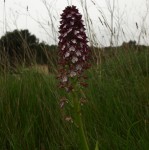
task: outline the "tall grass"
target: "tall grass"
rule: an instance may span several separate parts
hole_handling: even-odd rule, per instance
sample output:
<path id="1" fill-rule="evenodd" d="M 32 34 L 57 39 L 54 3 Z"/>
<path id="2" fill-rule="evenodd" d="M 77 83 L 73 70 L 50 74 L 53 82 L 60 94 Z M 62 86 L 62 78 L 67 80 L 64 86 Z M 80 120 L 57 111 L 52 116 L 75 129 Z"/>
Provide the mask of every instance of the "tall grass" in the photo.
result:
<path id="1" fill-rule="evenodd" d="M 88 78 L 89 88 L 82 90 L 88 102 L 83 108 L 84 122 L 86 126 L 86 131 L 90 142 L 90 146 L 94 147 L 96 141 L 98 138 L 100 149 L 105 150 L 113 149 L 114 150 L 138 149 L 143 150 L 148 150 L 149 146 L 148 142 L 149 138 L 148 131 L 149 131 L 148 120 L 149 116 L 148 107 L 149 90 L 148 81 L 148 68 L 145 67 L 149 56 L 145 51 L 141 53 L 120 53 L 115 57 L 109 59 L 100 66 L 93 66 L 88 72 L 89 80 Z M 74 150 L 79 149 L 78 138 L 76 132 L 77 128 L 72 124 L 68 123 L 63 120 L 61 111 L 59 107 L 59 98 L 65 93 L 57 88 L 57 82 L 54 74 L 48 75 L 41 74 L 33 70 L 29 70 L 17 75 L 8 75 L 0 77 L 0 149 L 13 150 L 31 150 L 35 149 L 42 150 L 50 149 L 55 150 L 61 149 L 62 150 Z M 65 96 L 69 98 L 69 94 Z"/>

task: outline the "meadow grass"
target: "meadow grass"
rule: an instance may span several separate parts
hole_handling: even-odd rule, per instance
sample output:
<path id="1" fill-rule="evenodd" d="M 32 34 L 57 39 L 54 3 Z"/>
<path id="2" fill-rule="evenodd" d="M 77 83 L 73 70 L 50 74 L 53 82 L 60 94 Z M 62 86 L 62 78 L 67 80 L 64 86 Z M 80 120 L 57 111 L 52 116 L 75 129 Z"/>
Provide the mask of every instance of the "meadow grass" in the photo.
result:
<path id="1" fill-rule="evenodd" d="M 149 54 L 148 49 L 141 52 L 135 52 L 130 48 L 125 48 L 122 50 L 118 50 L 114 56 L 110 56 L 103 61 L 100 59 L 101 51 L 95 50 L 93 51 L 95 58 L 94 62 L 97 60 L 96 64 L 92 64 L 92 67 L 87 71 L 88 81 L 88 87 L 83 89 L 82 88 L 82 93 L 87 100 L 86 104 L 82 106 L 82 111 L 83 119 L 90 148 L 94 149 L 96 141 L 99 141 L 99 150 L 149 150 L 149 90 Z M 57 55 L 54 48 L 50 62 L 52 73 L 46 74 L 39 72 L 33 68 L 21 68 L 18 74 L 8 73 L 4 73 L 0 74 L 0 150 L 80 150 L 79 139 L 76 126 L 72 123 L 66 122 L 63 117 L 63 112 L 60 108 L 59 103 L 61 97 L 65 96 L 69 99 L 71 99 L 70 94 L 58 88 L 58 85 L 55 72 L 57 71 L 56 65 Z M 109 3 L 106 0 L 111 18 L 110 21 L 106 16 L 100 7 L 93 1 L 90 1 L 96 6 L 99 13 L 99 19 L 102 25 L 101 29 L 103 29 L 109 33 L 110 37 L 110 45 L 119 44 L 119 36 L 121 32 L 125 35 L 126 34 L 123 30 L 123 24 L 119 23 L 124 19 L 116 16 L 114 9 L 115 5 L 113 1 L 113 6 L 108 7 Z M 86 1 L 80 1 L 82 8 L 90 44 L 90 46 L 101 46 L 98 39 L 92 23 Z M 51 30 L 54 41 L 57 41 L 57 30 L 55 29 L 54 18 L 56 18 L 52 12 L 52 5 L 47 5 L 46 0 L 42 0 L 48 11 L 49 16 L 48 21 L 51 20 L 51 26 L 47 27 Z M 70 107 L 66 109 L 66 115 L 71 112 Z M 139 43 L 143 30 L 141 30 L 138 42 Z M 146 19 L 144 17 L 141 29 L 143 29 L 143 25 Z M 6 58 L 2 56 L 5 65 Z M 115 19 L 119 26 L 119 29 L 115 23 Z M 41 27 L 45 27 L 38 20 Z M 4 28 L 8 25 L 4 22 Z M 50 35 L 49 37 L 51 38 L 49 31 L 45 32 Z M 114 26 L 116 26 L 116 34 L 114 30 L 115 30 Z"/>
<path id="2" fill-rule="evenodd" d="M 87 72 L 89 86 L 82 91 L 87 99 L 87 103 L 83 107 L 83 113 L 84 123 L 90 147 L 94 148 L 97 139 L 99 143 L 99 149 L 104 150 L 148 150 L 149 148 L 149 102 L 149 77 L 148 72 L 149 54 L 146 50 L 139 53 L 119 51 L 116 56 L 107 59 L 106 61 L 99 65 L 92 65 L 91 69 Z M 0 150 L 75 150 L 79 150 L 79 138 L 76 132 L 77 130 L 76 125 L 64 121 L 62 112 L 59 106 L 59 101 L 60 97 L 65 96 L 69 98 L 69 94 L 64 92 L 57 87 L 57 80 L 55 74 L 43 74 L 31 69 L 30 70 L 22 69 L 21 73 L 17 74 L 6 74 L 0 76 Z"/>

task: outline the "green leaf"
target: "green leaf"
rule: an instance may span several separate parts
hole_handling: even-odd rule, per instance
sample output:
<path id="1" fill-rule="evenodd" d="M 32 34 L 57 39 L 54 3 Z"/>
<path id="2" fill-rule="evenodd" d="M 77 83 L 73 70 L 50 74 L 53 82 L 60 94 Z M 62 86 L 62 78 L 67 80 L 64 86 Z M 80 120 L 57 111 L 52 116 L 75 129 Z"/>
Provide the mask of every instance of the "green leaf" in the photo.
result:
<path id="1" fill-rule="evenodd" d="M 99 150 L 98 141 L 96 141 L 96 143 L 95 150 Z"/>

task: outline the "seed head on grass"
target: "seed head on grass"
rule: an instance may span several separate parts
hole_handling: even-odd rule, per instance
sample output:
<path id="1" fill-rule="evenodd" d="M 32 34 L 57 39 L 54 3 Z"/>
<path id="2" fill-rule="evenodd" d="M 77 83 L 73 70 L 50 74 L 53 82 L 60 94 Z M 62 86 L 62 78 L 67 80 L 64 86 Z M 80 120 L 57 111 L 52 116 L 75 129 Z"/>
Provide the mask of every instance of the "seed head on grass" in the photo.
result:
<path id="1" fill-rule="evenodd" d="M 71 91 L 76 83 L 77 81 L 81 86 L 86 86 L 86 84 L 84 81 L 85 77 L 84 77 L 83 73 L 89 66 L 88 60 L 90 51 L 89 52 L 89 47 L 87 44 L 88 40 L 85 32 L 85 28 L 83 24 L 82 16 L 79 12 L 76 6 L 67 6 L 63 11 L 62 15 L 61 13 L 61 18 L 59 32 L 60 33 L 58 46 L 59 48 L 59 65 L 60 65 L 58 78 L 60 79 L 60 87 L 65 88 L 67 92 L 68 91 Z"/>

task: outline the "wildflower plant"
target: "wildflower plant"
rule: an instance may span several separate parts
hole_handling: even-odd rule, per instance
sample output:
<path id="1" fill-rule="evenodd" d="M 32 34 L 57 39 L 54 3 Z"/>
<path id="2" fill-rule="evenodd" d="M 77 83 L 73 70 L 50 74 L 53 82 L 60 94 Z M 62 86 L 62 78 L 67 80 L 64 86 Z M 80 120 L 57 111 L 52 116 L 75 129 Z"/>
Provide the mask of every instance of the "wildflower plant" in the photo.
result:
<path id="1" fill-rule="evenodd" d="M 85 71 L 86 70 L 90 67 L 89 60 L 90 51 L 89 49 L 87 37 L 85 31 L 86 30 L 83 23 L 82 16 L 76 7 L 76 6 L 71 5 L 73 6 L 68 6 L 64 9 L 62 15 L 61 13 L 61 18 L 59 30 L 60 35 L 59 36 L 59 41 L 58 45 L 59 49 L 59 69 L 58 73 L 59 85 L 60 88 L 64 88 L 68 93 L 69 94 L 71 94 L 71 98 L 72 99 L 68 100 L 64 97 L 60 100 L 60 107 L 65 110 L 65 104 L 71 103 L 72 112 L 72 116 L 69 116 L 65 117 L 65 120 L 75 124 L 78 129 L 79 136 L 80 138 L 81 150 L 89 150 L 89 148 L 86 136 L 82 119 L 81 106 L 82 104 L 86 102 L 84 99 L 78 96 L 78 93 L 81 88 L 87 86 L 87 83 L 85 82 L 86 76 L 84 75 Z"/>

